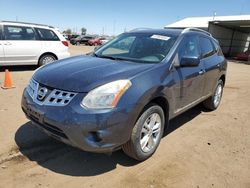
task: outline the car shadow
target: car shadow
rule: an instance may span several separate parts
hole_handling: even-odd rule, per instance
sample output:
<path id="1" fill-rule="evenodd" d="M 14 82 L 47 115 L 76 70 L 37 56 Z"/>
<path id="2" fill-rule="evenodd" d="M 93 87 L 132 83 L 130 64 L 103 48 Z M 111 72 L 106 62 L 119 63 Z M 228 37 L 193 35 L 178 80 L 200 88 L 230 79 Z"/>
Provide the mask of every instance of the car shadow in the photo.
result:
<path id="1" fill-rule="evenodd" d="M 68 146 L 49 137 L 37 128 L 29 121 L 20 127 L 16 132 L 15 137 L 15 141 L 21 153 L 29 159 L 29 160 L 37 162 L 41 166 L 57 173 L 73 176 L 92 176 L 102 174 L 114 170 L 118 164 L 122 166 L 133 166 L 139 163 L 125 155 L 121 150 L 115 152 L 110 155 L 85 152 L 76 148 Z M 187 122 L 191 120 L 204 111 L 202 107 L 198 106 L 188 111 L 181 115 L 170 121 L 170 126 L 165 131 L 164 136 L 166 136 L 183 125 Z"/>
<path id="2" fill-rule="evenodd" d="M 33 71 L 39 67 L 36 65 L 24 65 L 22 66 L 0 66 L 0 72 L 3 72 L 7 69 L 12 72 L 13 70 L 13 72 L 24 71 Z"/>
<path id="3" fill-rule="evenodd" d="M 117 151 L 111 154 L 107 154 L 89 153 L 67 145 L 55 140 L 51 138 L 41 131 L 29 121 L 20 127 L 17 131 L 15 135 L 15 141 L 17 145 L 20 152 L 30 160 L 36 162 L 41 166 L 57 173 L 73 176 L 92 176 L 104 173 L 115 169 L 118 164 L 125 166 L 132 166 L 137 164 L 138 162 L 124 155 L 122 151 Z"/>
<path id="4" fill-rule="evenodd" d="M 186 123 L 190 121 L 203 112 L 208 112 L 210 111 L 206 109 L 201 105 L 203 104 L 200 104 L 188 110 L 180 115 L 176 117 L 171 120 L 170 120 L 169 124 L 165 129 L 163 136 L 164 137 L 170 134 L 177 129 L 182 126 Z"/>

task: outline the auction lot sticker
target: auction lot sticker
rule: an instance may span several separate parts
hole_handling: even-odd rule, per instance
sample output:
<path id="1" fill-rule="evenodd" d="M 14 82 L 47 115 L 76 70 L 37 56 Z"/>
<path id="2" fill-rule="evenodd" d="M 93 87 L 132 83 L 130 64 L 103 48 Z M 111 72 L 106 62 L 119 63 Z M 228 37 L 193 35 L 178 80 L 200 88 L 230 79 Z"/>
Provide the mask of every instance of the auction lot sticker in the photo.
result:
<path id="1" fill-rule="evenodd" d="M 150 38 L 161 40 L 165 40 L 166 41 L 170 39 L 170 37 L 162 35 L 152 35 Z"/>

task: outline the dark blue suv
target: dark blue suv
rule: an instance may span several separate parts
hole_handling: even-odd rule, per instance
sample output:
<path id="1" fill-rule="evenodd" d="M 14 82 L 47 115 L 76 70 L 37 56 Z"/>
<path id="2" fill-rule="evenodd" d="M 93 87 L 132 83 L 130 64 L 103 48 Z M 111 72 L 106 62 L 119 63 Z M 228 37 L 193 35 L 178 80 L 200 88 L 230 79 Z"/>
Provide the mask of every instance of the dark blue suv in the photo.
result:
<path id="1" fill-rule="evenodd" d="M 168 124 L 169 120 L 180 114 L 201 102 L 210 110 L 214 110 L 219 106 L 221 99 L 226 76 L 227 63 L 217 41 L 208 33 L 202 30 L 191 28 L 183 30 L 170 29 L 154 30 L 136 30 L 124 33 L 102 46 L 90 55 L 73 57 L 40 67 L 34 74 L 23 94 L 22 103 L 22 108 L 24 112 L 31 121 L 49 135 L 65 143 L 89 152 L 110 152 L 122 148 L 125 153 L 136 160 L 145 160 L 154 153 L 160 142 L 164 129 Z"/>

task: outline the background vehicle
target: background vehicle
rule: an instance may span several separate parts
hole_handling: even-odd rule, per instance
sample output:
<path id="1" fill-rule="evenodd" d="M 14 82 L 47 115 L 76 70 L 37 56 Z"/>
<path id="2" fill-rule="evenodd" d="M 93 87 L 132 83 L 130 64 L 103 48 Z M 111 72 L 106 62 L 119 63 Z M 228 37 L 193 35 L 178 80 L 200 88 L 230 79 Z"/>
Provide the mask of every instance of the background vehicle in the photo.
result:
<path id="1" fill-rule="evenodd" d="M 70 56 L 68 49 L 68 43 L 61 33 L 55 28 L 50 26 L 35 24 L 20 22 L 16 22 L 0 21 L 0 65 L 43 65 L 52 62 L 56 60 L 65 58 Z"/>
<path id="2" fill-rule="evenodd" d="M 113 39 L 115 37 L 106 37 L 103 39 L 101 39 L 101 43 L 104 44 Z"/>
<path id="3" fill-rule="evenodd" d="M 156 150 L 160 142 L 165 126 L 168 126 L 169 120 L 177 116 L 196 105 L 202 102 L 205 107 L 210 110 L 216 110 L 220 103 L 226 78 L 227 62 L 224 57 L 217 41 L 207 32 L 191 28 L 183 30 L 143 30 L 124 33 L 101 47 L 90 56 L 80 56 L 69 58 L 63 61 L 45 66 L 35 72 L 28 86 L 23 93 L 22 108 L 28 118 L 49 135 L 63 142 L 74 146 L 86 151 L 97 152 L 110 152 L 122 148 L 125 153 L 134 159 L 142 161 L 150 157 Z M 54 71 L 60 68 L 60 71 Z"/>
<path id="4" fill-rule="evenodd" d="M 81 35 L 75 34 L 68 34 L 67 36 L 67 40 L 71 41 L 69 40 L 79 37 Z"/>
<path id="5" fill-rule="evenodd" d="M 95 38 L 88 41 L 88 44 L 92 46 L 96 46 L 104 44 L 104 41 L 107 39 L 104 37 L 97 37 L 99 38 Z"/>
<path id="6" fill-rule="evenodd" d="M 248 50 L 244 52 L 238 54 L 236 58 L 238 60 L 246 61 L 250 61 L 250 50 Z"/>
<path id="7" fill-rule="evenodd" d="M 82 35 L 80 36 L 76 37 L 78 38 L 72 38 L 70 41 L 71 44 L 74 45 L 80 45 L 81 44 L 88 45 L 88 41 L 94 38 L 95 37 L 91 36 Z"/>

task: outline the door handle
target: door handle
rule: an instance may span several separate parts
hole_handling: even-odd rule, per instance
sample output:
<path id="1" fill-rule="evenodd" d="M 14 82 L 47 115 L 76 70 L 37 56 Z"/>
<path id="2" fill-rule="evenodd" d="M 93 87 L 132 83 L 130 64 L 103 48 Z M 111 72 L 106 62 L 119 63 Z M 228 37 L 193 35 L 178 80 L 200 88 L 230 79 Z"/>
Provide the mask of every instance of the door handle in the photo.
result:
<path id="1" fill-rule="evenodd" d="M 200 70 L 199 73 L 199 75 L 201 75 L 205 73 L 205 70 Z"/>
<path id="2" fill-rule="evenodd" d="M 3 44 L 5 45 L 12 45 L 12 43 L 8 42 L 6 43 Z"/>

